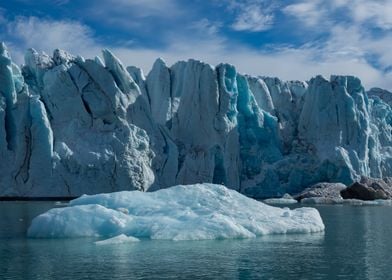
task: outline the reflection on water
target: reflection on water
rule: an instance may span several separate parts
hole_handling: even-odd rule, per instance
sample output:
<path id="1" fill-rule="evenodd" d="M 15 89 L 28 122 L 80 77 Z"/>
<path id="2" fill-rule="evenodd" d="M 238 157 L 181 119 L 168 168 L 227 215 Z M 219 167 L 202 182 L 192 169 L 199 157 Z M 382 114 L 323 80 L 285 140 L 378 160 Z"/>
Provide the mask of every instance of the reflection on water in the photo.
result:
<path id="1" fill-rule="evenodd" d="M 392 207 L 372 206 L 357 207 L 351 206 L 317 206 L 326 226 L 326 233 L 297 235 L 280 235 L 264 236 L 256 239 L 205 241 L 156 241 L 144 240 L 140 242 L 115 245 L 97 246 L 92 242 L 96 239 L 54 240 L 40 240 L 23 238 L 32 217 L 55 205 L 47 202 L 25 202 L 21 203 L 9 202 L 1 202 L 0 207 L 0 279 L 130 279 L 134 278 L 157 279 L 194 279 L 198 278 L 221 279 L 388 279 L 392 273 L 390 251 L 392 247 L 392 224 L 390 220 Z"/>

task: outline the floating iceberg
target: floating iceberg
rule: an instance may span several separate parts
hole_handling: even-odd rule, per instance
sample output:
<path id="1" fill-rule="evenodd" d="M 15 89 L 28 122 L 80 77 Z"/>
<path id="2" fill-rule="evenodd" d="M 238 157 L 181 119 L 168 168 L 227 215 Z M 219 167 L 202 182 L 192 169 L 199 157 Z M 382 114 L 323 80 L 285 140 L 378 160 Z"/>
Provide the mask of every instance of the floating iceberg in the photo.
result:
<path id="1" fill-rule="evenodd" d="M 312 198 L 306 198 L 302 199 L 300 203 L 303 204 L 309 205 L 322 204 L 338 204 L 356 206 L 392 206 L 392 200 L 388 200 L 380 199 L 370 201 L 355 199 L 338 199 L 323 197 L 314 197 Z"/>
<path id="2" fill-rule="evenodd" d="M 295 204 L 299 202 L 291 196 L 292 195 L 286 194 L 283 197 L 279 198 L 272 198 L 263 200 L 264 203 L 271 204 Z"/>
<path id="3" fill-rule="evenodd" d="M 124 239 L 122 235 L 143 238 L 173 240 L 191 240 L 237 238 L 253 238 L 257 236 L 269 234 L 304 233 L 320 232 L 324 230 L 324 225 L 318 211 L 312 208 L 301 208 L 293 210 L 272 207 L 242 195 L 236 191 L 228 189 L 224 186 L 212 184 L 197 184 L 195 185 L 181 185 L 149 193 L 134 191 L 127 191 L 94 195 L 86 195 L 71 201 L 68 207 L 52 209 L 34 219 L 28 231 L 28 236 L 38 238 L 96 237 L 108 237 L 121 236 L 117 239 Z"/>
<path id="4" fill-rule="evenodd" d="M 120 234 L 120 235 L 110 238 L 104 240 L 96 241 L 95 244 L 98 245 L 111 245 L 116 244 L 131 243 L 140 241 L 140 240 L 136 238 L 131 236 L 127 236 L 124 234 Z"/>

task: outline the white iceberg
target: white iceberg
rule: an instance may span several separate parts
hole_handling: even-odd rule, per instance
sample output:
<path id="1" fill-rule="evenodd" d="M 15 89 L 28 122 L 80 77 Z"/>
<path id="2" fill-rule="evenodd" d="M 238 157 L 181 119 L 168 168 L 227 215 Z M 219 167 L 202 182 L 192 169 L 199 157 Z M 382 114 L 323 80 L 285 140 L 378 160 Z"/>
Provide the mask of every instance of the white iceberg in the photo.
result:
<path id="1" fill-rule="evenodd" d="M 364 200 L 354 199 L 341 199 L 337 198 L 317 197 L 313 197 L 311 198 L 305 198 L 301 200 L 301 204 L 311 205 L 322 204 L 339 204 L 343 205 L 360 206 L 392 206 L 392 200 L 386 200 L 380 199 L 368 201 Z"/>
<path id="2" fill-rule="evenodd" d="M 341 198 L 322 197 L 310 197 L 308 198 L 304 198 L 301 200 L 301 204 L 343 204 L 344 202 L 345 201 Z"/>
<path id="3" fill-rule="evenodd" d="M 312 208 L 300 208 L 292 210 L 273 207 L 240 194 L 221 185 L 207 184 L 196 184 L 194 185 L 181 185 L 149 193 L 134 191 L 127 191 L 94 195 L 85 195 L 70 202 L 68 207 L 52 209 L 34 219 L 28 231 L 28 236 L 38 238 L 96 237 L 108 237 L 117 236 L 122 234 L 139 238 L 174 240 L 191 240 L 237 238 L 253 238 L 257 236 L 269 234 L 304 233 L 320 232 L 324 230 L 324 225 L 318 211 Z"/>
<path id="4" fill-rule="evenodd" d="M 283 197 L 279 198 L 274 198 L 264 199 L 263 202 L 267 204 L 295 204 L 299 202 L 295 199 L 289 194 L 285 194 Z"/>
<path id="5" fill-rule="evenodd" d="M 131 243 L 140 241 L 140 240 L 136 238 L 131 236 L 127 236 L 124 234 L 120 234 L 120 235 L 107 239 L 94 242 L 97 245 L 111 245 L 116 244 Z"/>

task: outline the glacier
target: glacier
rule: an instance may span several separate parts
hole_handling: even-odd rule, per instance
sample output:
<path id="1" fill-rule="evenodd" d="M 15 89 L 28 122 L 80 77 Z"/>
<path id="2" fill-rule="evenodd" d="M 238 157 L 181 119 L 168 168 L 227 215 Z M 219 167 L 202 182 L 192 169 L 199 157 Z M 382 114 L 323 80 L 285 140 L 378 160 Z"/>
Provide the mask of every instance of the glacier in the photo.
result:
<path id="1" fill-rule="evenodd" d="M 34 218 L 28 232 L 28 236 L 34 238 L 60 238 L 93 237 L 106 238 L 95 243 L 98 245 L 113 244 L 138 241 L 140 238 L 170 240 L 194 240 L 240 238 L 254 238 L 258 236 L 270 234 L 305 233 L 323 232 L 324 225 L 318 211 L 313 208 L 299 208 L 292 210 L 285 208 L 278 208 L 267 205 L 220 185 L 208 184 L 197 184 L 193 185 L 180 185 L 154 192 L 126 191 L 94 195 L 84 195 L 70 202 L 68 207 L 52 209 Z"/>
<path id="2" fill-rule="evenodd" d="M 279 197 L 286 193 L 295 194 L 316 183 L 323 182 L 350 184 L 364 176 L 378 178 L 392 176 L 392 113 L 389 92 L 379 89 L 365 90 L 358 78 L 350 76 L 315 77 L 307 81 L 283 81 L 277 78 L 239 74 L 233 65 L 221 64 L 215 67 L 197 60 L 180 61 L 169 67 L 162 59 L 157 59 L 147 76 L 136 66 L 124 66 L 118 58 L 108 50 L 104 50 L 101 57 L 87 59 L 56 49 L 51 56 L 29 48 L 25 55 L 25 63 L 20 67 L 14 63 L 6 46 L 2 42 L 0 49 L 0 197 L 76 197 L 81 195 L 133 190 L 154 191 L 181 184 L 209 183 L 222 184 L 248 196 L 256 198 Z"/>

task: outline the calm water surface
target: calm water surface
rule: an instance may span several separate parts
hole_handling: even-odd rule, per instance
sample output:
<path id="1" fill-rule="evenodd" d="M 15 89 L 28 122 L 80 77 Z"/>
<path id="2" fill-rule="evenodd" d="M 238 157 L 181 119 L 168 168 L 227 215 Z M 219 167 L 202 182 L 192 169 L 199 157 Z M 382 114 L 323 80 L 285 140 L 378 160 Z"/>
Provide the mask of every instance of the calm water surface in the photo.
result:
<path id="1" fill-rule="evenodd" d="M 326 231 L 322 234 L 268 236 L 247 240 L 189 241 L 174 242 L 170 241 L 143 241 L 129 244 L 98 246 L 93 243 L 96 239 L 58 240 L 38 240 L 25 238 L 26 231 L 33 217 L 55 206 L 53 202 L 0 202 L 0 279 L 392 279 L 392 207 L 382 206 L 319 206 L 318 208 L 326 226 Z"/>

